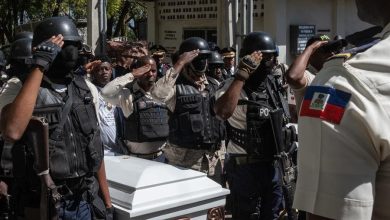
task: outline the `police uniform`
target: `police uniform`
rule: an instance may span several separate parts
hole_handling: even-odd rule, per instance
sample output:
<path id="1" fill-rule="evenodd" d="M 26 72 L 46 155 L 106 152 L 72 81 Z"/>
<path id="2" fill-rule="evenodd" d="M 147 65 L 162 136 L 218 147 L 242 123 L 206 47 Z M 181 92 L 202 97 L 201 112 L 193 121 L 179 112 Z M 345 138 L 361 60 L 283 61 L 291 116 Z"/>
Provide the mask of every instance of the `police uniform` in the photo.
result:
<path id="1" fill-rule="evenodd" d="M 260 153 L 257 157 L 246 141 L 249 134 L 247 131 L 248 127 L 247 113 L 248 109 L 248 104 L 238 104 L 231 117 L 227 119 L 228 128 L 227 137 L 229 140 L 226 148 L 227 154 L 226 160 L 229 161 L 225 166 L 225 171 L 231 193 L 233 218 L 249 219 L 251 215 L 261 213 L 255 218 L 268 219 L 276 219 L 282 206 L 282 188 L 280 179 L 281 175 L 277 167 L 275 166 L 273 157 L 276 153 L 271 145 L 274 137 L 270 135 L 271 129 L 270 128 L 255 132 L 261 132 L 266 135 L 261 136 L 262 141 Z M 274 108 L 268 107 L 262 107 L 254 111 L 259 113 L 258 118 L 250 121 L 261 124 L 267 124 L 270 112 Z M 217 91 L 216 95 L 217 99 L 223 95 L 230 86 L 234 79 L 228 79 L 223 86 Z M 241 90 L 239 100 L 250 100 L 245 90 Z M 269 103 L 266 99 L 262 104 Z M 261 200 L 261 207 L 259 205 Z"/>
<path id="2" fill-rule="evenodd" d="M 389 100 L 390 88 L 390 56 L 389 52 L 390 44 L 390 25 L 387 25 L 379 36 L 382 40 L 371 48 L 348 59 L 340 55 L 333 58 L 325 64 L 322 70 L 307 89 L 302 104 L 299 122 L 300 146 L 298 158 L 298 167 L 299 171 L 294 204 L 295 208 L 321 216 L 333 219 L 390 219 L 390 210 L 388 206 L 388 199 L 390 195 L 390 104 Z"/>
<path id="3" fill-rule="evenodd" d="M 214 176 L 216 167 L 220 159 L 223 159 L 224 152 L 220 151 L 219 146 L 223 134 L 213 134 L 209 136 L 210 140 L 206 140 L 199 134 L 206 130 L 215 133 L 221 132 L 222 122 L 216 122 L 216 117 L 209 111 L 211 110 L 210 103 L 217 86 L 210 81 L 204 75 L 200 80 L 195 81 L 190 78 L 184 70 L 179 74 L 172 66 L 165 76 L 157 81 L 151 92 L 152 96 L 166 104 L 171 113 L 170 120 L 170 134 L 167 145 L 164 149 L 165 156 L 170 164 L 193 169 L 207 173 L 210 176 Z M 199 101 L 201 99 L 205 100 L 205 98 L 210 99 L 202 104 L 207 109 L 196 109 L 202 114 L 193 114 L 190 110 L 183 108 L 191 103 L 185 105 L 186 100 L 191 102 L 192 98 L 186 99 L 186 92 L 195 99 Z M 203 141 L 210 141 L 210 145 L 202 144 Z M 204 98 L 199 98 L 201 93 Z M 197 88 L 193 86 L 194 84 L 198 86 Z M 181 115 L 183 120 L 179 119 Z M 181 130 L 185 132 L 180 134 Z M 198 102 L 197 108 L 200 107 Z M 191 121 L 183 121 L 189 119 Z M 193 123 L 201 121 L 201 123 Z"/>
<path id="4" fill-rule="evenodd" d="M 162 150 L 165 145 L 169 130 L 168 125 L 168 113 L 165 104 L 156 101 L 151 97 L 150 93 L 143 90 L 134 79 L 134 76 L 130 73 L 129 73 L 117 78 L 107 84 L 102 90 L 102 96 L 109 102 L 120 107 L 123 111 L 124 117 L 122 126 L 124 126 L 123 137 L 121 137 L 127 146 L 132 155 L 147 159 L 154 159 L 163 162 Z"/>

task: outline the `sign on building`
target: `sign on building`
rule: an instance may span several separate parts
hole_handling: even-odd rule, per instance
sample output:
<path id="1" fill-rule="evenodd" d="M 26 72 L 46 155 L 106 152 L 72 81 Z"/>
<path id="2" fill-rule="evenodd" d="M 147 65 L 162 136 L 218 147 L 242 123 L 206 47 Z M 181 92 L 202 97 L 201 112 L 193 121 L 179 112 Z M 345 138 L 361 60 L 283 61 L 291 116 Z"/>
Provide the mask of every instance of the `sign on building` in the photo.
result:
<path id="1" fill-rule="evenodd" d="M 316 34 L 316 26 L 314 25 L 290 25 L 290 50 L 291 54 L 296 55 L 297 55 L 301 54 L 304 50 L 306 46 L 307 41 Z"/>

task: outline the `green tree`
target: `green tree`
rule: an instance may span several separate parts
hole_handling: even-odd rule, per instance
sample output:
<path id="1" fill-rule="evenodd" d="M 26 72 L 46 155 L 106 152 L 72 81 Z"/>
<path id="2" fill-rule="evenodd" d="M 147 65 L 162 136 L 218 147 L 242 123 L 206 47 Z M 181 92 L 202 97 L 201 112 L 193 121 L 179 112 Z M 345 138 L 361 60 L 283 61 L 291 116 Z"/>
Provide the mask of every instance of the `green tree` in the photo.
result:
<path id="1" fill-rule="evenodd" d="M 0 26 L 0 45 L 2 45 L 13 40 L 15 29 L 18 25 L 24 24 L 30 22 L 39 21 L 47 17 L 63 15 L 67 15 L 74 19 L 86 19 L 87 15 L 87 0 L 0 0 Z M 129 36 L 132 38 L 136 38 L 136 31 L 128 28 L 127 24 L 132 18 L 136 21 L 146 19 L 146 8 L 140 1 L 132 0 L 107 0 L 107 38 L 122 36 Z"/>

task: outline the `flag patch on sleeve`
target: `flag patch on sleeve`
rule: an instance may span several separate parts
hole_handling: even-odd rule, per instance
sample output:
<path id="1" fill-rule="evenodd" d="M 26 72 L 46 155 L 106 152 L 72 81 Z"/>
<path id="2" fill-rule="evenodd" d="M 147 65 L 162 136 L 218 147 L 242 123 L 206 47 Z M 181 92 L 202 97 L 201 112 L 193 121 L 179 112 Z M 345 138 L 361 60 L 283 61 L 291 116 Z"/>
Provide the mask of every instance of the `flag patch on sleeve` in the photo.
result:
<path id="1" fill-rule="evenodd" d="M 309 86 L 306 91 L 305 95 L 304 100 L 301 107 L 300 116 L 306 116 L 315 118 L 319 118 L 326 121 L 336 124 L 340 123 L 342 118 L 345 111 L 346 106 L 350 100 L 351 94 L 346 92 L 329 87 L 319 86 Z"/>

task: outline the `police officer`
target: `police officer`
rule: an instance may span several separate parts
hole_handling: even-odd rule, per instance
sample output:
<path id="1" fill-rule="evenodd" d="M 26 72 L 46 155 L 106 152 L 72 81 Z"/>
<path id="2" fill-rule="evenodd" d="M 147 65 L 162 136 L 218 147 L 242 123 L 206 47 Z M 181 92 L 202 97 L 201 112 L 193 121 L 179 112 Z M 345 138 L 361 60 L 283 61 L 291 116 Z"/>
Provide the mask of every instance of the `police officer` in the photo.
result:
<path id="1" fill-rule="evenodd" d="M 98 199 L 96 190 L 96 181 L 94 176 L 96 175 L 107 208 L 111 208 L 111 203 L 108 192 L 108 187 L 105 177 L 103 158 L 103 152 L 98 125 L 98 120 L 96 114 L 97 92 L 84 78 L 71 74 L 77 60 L 78 51 L 81 47 L 81 39 L 73 22 L 68 17 L 53 17 L 44 20 L 38 24 L 34 31 L 32 46 L 37 48 L 33 54 L 33 69 L 28 75 L 21 88 L 13 87 L 8 90 L 19 91 L 13 101 L 2 109 L 1 116 L 1 131 L 5 140 L 11 142 L 18 141 L 22 136 L 32 115 L 38 115 L 46 118 L 49 124 L 50 169 L 38 173 L 42 180 L 49 174 L 55 183 L 47 186 L 51 191 L 55 190 L 64 196 L 57 205 L 56 210 L 52 210 L 52 214 L 57 214 L 60 219 L 91 219 L 92 208 L 91 204 Z M 35 161 L 36 165 L 42 161 Z M 49 207 L 40 207 L 46 210 Z M 25 143 L 29 145 L 33 143 Z"/>
<path id="2" fill-rule="evenodd" d="M 236 60 L 235 62 L 236 56 L 236 51 L 234 48 L 230 47 L 226 47 L 221 50 L 221 53 L 223 57 L 223 60 L 225 64 L 224 68 L 224 72 L 227 77 L 228 78 L 234 75 L 236 70 Z"/>
<path id="3" fill-rule="evenodd" d="M 218 116 L 227 121 L 227 137 L 229 141 L 227 145 L 227 154 L 225 170 L 232 198 L 232 219 L 277 219 L 282 205 L 282 196 L 281 175 L 275 162 L 276 145 L 270 118 L 271 111 L 278 109 L 283 109 L 287 111 L 283 106 L 283 102 L 276 86 L 278 80 L 274 78 L 273 72 L 275 61 L 276 45 L 268 33 L 262 32 L 252 32 L 247 35 L 243 42 L 240 54 L 240 61 L 234 78 L 227 80 L 224 86 L 216 92 L 217 99 L 215 110 Z"/>
<path id="4" fill-rule="evenodd" d="M 384 27 L 383 31 L 376 36 L 381 41 L 362 52 L 355 54 L 338 54 L 331 58 L 306 90 L 300 111 L 299 128 L 300 140 L 298 160 L 299 171 L 294 203 L 294 207 L 311 213 L 307 219 L 390 219 L 390 212 L 387 203 L 390 193 L 390 159 L 389 113 L 390 75 L 389 51 L 390 45 L 389 33 L 390 29 L 390 2 L 386 0 L 376 0 L 372 1 L 356 0 L 358 16 L 363 21 Z"/>
<path id="5" fill-rule="evenodd" d="M 9 190 L 4 192 L 8 195 L 9 210 L 7 211 L 11 218 L 12 213 L 22 215 L 18 209 L 22 207 L 34 207 L 35 204 L 27 202 L 27 198 L 34 195 L 33 191 L 26 190 L 22 189 L 26 186 L 25 163 L 26 159 L 24 150 L 24 146 L 19 145 L 13 149 L 13 144 L 0 140 L 1 158 L 0 175 L 2 180 L 6 182 Z M 29 71 L 32 55 L 31 48 L 32 38 L 20 38 L 12 43 L 10 47 L 10 52 L 9 61 L 10 67 L 7 71 L 7 75 L 11 78 L 6 83 L 3 91 L 0 95 L 0 112 L 3 107 L 11 102 L 16 95 L 17 91 L 12 93 L 8 88 L 13 86 L 22 87 L 22 82 Z M 26 201 L 21 201 L 21 193 Z"/>
<path id="6" fill-rule="evenodd" d="M 228 78 L 225 71 L 223 70 L 224 64 L 221 54 L 220 54 L 216 51 L 211 51 L 211 54 L 209 58 L 208 59 L 208 66 L 207 75 L 210 77 L 215 79 L 220 82 Z"/>
<path id="7" fill-rule="evenodd" d="M 170 111 L 169 124 L 169 134 L 167 146 L 163 149 L 169 163 L 172 164 L 205 172 L 210 176 L 214 176 L 214 168 L 218 162 L 219 153 L 218 149 L 221 141 L 224 137 L 223 131 L 224 131 L 222 122 L 217 119 L 213 111 L 214 96 L 218 85 L 205 75 L 207 68 L 207 60 L 210 55 L 210 51 L 207 43 L 204 39 L 197 37 L 192 37 L 183 41 L 179 48 L 179 59 L 166 75 L 158 81 L 152 90 L 152 95 L 158 99 L 166 103 Z"/>
<path id="8" fill-rule="evenodd" d="M 165 103 L 154 100 L 151 96 L 150 92 L 156 81 L 157 77 L 157 70 L 156 63 L 152 57 L 145 56 L 138 59 L 135 67 L 132 72 L 124 75 L 115 79 L 106 85 L 102 91 L 102 95 L 107 101 L 122 108 L 124 116 L 121 132 L 121 138 L 129 150 L 130 155 L 146 159 L 149 159 L 161 162 L 166 162 L 162 150 L 166 142 L 168 135 L 169 128 L 168 123 L 168 110 Z"/>

